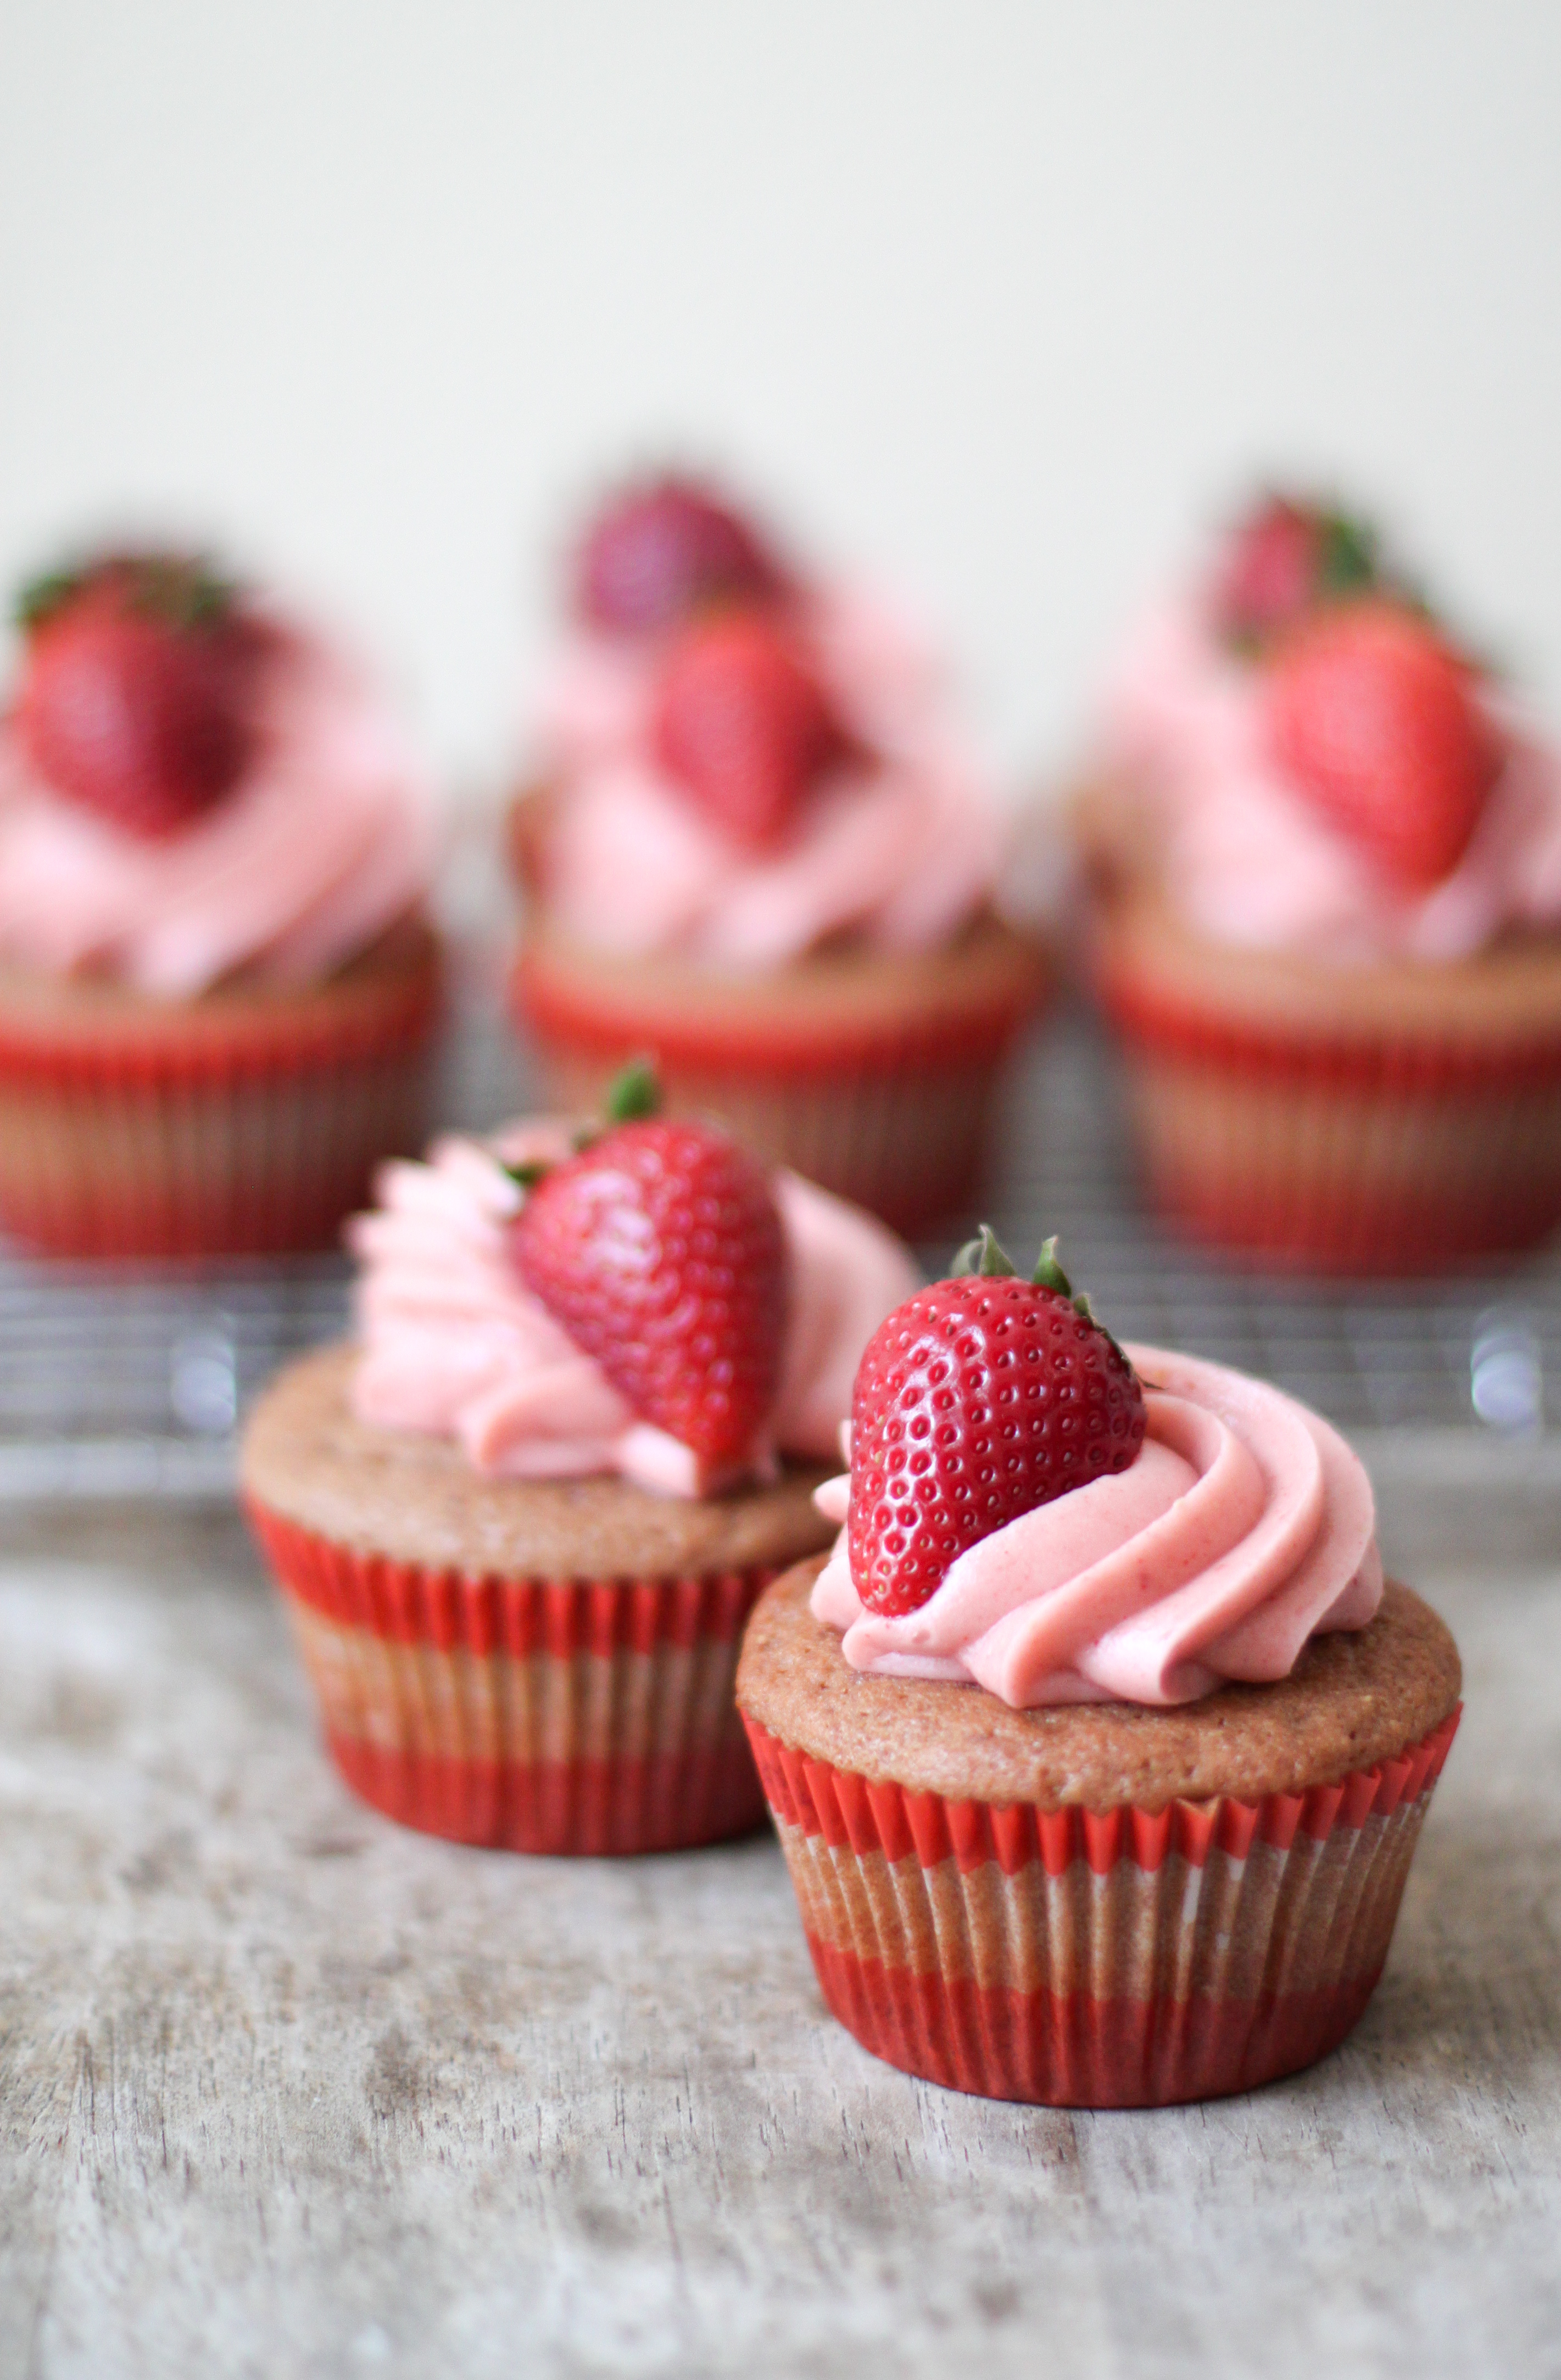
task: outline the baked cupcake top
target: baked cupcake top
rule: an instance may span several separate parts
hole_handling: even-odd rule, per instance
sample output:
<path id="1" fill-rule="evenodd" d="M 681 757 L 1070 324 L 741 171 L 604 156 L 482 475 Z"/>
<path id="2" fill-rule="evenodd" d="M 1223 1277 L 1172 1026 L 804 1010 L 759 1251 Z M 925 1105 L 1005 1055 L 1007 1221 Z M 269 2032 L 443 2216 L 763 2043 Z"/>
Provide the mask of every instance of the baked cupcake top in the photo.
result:
<path id="1" fill-rule="evenodd" d="M 181 553 L 140 552 L 102 556 L 33 584 L 18 607 L 25 641 L 11 711 L 0 726 L 0 955 L 48 976 L 96 975 L 155 995 L 193 996 L 240 969 L 278 983 L 317 980 L 366 949 L 426 895 L 436 855 L 433 803 L 427 776 L 384 694 L 348 652 Z"/>
<path id="2" fill-rule="evenodd" d="M 826 1457 L 835 1449 L 860 1351 L 881 1319 L 914 1290 L 918 1277 L 906 1248 L 873 1219 L 787 1172 L 770 1176 L 713 1125 L 657 1118 L 652 1079 L 636 1068 L 621 1081 L 606 1129 L 584 1135 L 559 1120 L 527 1120 L 482 1141 L 452 1136 L 435 1143 L 424 1163 L 392 1162 L 380 1172 L 377 1208 L 349 1225 L 349 1241 L 363 1264 L 356 1299 L 360 1351 L 349 1399 L 360 1423 L 453 1439 L 479 1474 L 537 1480 L 609 1473 L 657 1492 L 689 1498 L 775 1474 L 777 1456 Z"/>
<path id="3" fill-rule="evenodd" d="M 814 1616 L 840 1632 L 845 1660 L 859 1672 L 977 1682 L 1016 1709 L 1099 1700 L 1163 1707 L 1196 1700 L 1225 1683 L 1285 1678 L 1311 1636 L 1367 1626 L 1383 1595 L 1371 1488 L 1360 1462 L 1327 1423 L 1276 1390 L 1218 1365 L 1143 1347 L 1120 1348 L 1070 1290 L 1049 1242 L 1031 1281 L 1019 1280 L 988 1232 L 964 1254 L 969 1270 L 918 1294 L 887 1318 L 866 1347 L 853 1393 L 848 1476 L 825 1483 L 816 1500 L 843 1532 L 811 1594 Z"/>
<path id="4" fill-rule="evenodd" d="M 604 953 L 684 957 L 738 969 L 774 968 L 841 934 L 884 951 L 918 952 L 944 943 L 990 899 L 999 861 L 998 821 L 990 783 L 952 702 L 946 670 L 929 638 L 875 593 L 793 569 L 753 525 L 702 484 L 671 477 L 628 488 L 590 524 L 574 560 L 573 624 L 555 661 L 539 707 L 540 775 L 553 795 L 539 839 L 538 873 L 550 922 Z"/>
<path id="5" fill-rule="evenodd" d="M 1511 693 L 1436 621 L 1363 526 L 1319 503 L 1274 496 L 1239 521 L 1205 568 L 1152 606 L 1129 638 L 1109 680 L 1100 734 L 1103 767 L 1149 802 L 1157 869 L 1186 922 L 1219 942 L 1301 952 L 1338 962 L 1459 959 L 1514 929 L 1561 926 L 1561 760 Z"/>

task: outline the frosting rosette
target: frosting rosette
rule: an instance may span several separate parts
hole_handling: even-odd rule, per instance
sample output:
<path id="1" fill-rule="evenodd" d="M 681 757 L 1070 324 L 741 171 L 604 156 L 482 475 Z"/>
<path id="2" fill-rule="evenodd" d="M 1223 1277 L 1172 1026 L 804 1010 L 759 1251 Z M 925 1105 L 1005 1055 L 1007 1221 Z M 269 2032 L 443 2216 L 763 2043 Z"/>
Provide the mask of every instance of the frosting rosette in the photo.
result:
<path id="1" fill-rule="evenodd" d="M 860 1672 L 976 1682 L 1016 1708 L 1098 1700 L 1162 1707 L 1194 1701 L 1230 1681 L 1266 1682 L 1287 1676 L 1311 1635 L 1367 1626 L 1383 1595 L 1371 1486 L 1360 1460 L 1327 1422 L 1274 1388 L 1210 1362 L 1140 1345 L 1126 1348 L 1143 1387 L 1147 1432 L 1134 1462 L 1041 1504 L 966 1548 L 920 1609 L 895 1618 L 865 1609 L 853 1584 L 845 1528 L 811 1597 L 815 1616 L 841 1633 L 845 1659 Z M 842 1476 L 817 1491 L 825 1516 L 845 1523 L 850 1482 Z"/>
<path id="2" fill-rule="evenodd" d="M 525 1196 L 510 1169 L 562 1164 L 572 1153 L 570 1126 L 558 1120 L 518 1123 L 483 1141 L 451 1135 L 435 1142 L 425 1162 L 392 1161 L 380 1171 L 377 1208 L 354 1218 L 348 1237 L 362 1266 L 356 1299 L 360 1353 L 350 1390 L 353 1413 L 367 1425 L 454 1439 L 480 1474 L 520 1479 L 549 1479 L 610 1473 L 657 1493 L 694 1497 L 710 1487 L 691 1449 L 636 1415 L 593 1357 L 578 1345 L 520 1279 L 506 1251 L 506 1232 Z M 816 1461 L 834 1452 L 861 1348 L 878 1324 L 918 1286 L 909 1252 L 870 1216 L 786 1171 L 773 1179 L 787 1258 L 787 1314 L 780 1378 L 768 1436 L 774 1450 Z"/>
<path id="3" fill-rule="evenodd" d="M 282 984 L 319 979 L 361 952 L 427 895 L 437 856 L 436 811 L 426 770 L 383 690 L 357 660 L 324 638 L 264 615 L 265 656 L 256 693 L 253 751 L 236 785 L 180 832 L 148 841 L 62 799 L 30 768 L 14 722 L 0 723 L 0 954 L 52 976 L 100 973 L 140 991 L 177 999 L 197 995 L 240 969 Z"/>
<path id="4" fill-rule="evenodd" d="M 957 718 L 945 666 L 927 636 L 876 594 L 827 583 L 795 597 L 787 609 L 787 627 L 810 662 L 845 734 L 839 757 L 809 790 L 775 849 L 749 853 L 697 810 L 658 761 L 652 720 L 664 650 L 659 641 L 577 631 L 560 650 L 540 703 L 541 774 L 559 795 L 547 820 L 542 855 L 543 887 L 550 919 L 560 930 L 600 951 L 628 956 L 680 956 L 716 965 L 760 969 L 784 965 L 834 935 L 849 932 L 883 952 L 916 952 L 942 945 L 991 897 L 1000 858 L 1000 822 L 988 774 Z"/>
<path id="5" fill-rule="evenodd" d="M 1387 883 L 1366 853 L 1290 784 L 1269 746 L 1262 664 L 1234 651 L 1217 632 L 1209 589 L 1197 586 L 1170 594 L 1147 611 L 1108 680 L 1099 739 L 1105 771 L 1129 779 L 1152 802 L 1167 892 L 1187 922 L 1217 942 L 1295 952 L 1350 965 L 1394 957 L 1446 962 L 1481 951 L 1508 929 L 1561 925 L 1561 759 L 1509 695 L 1489 679 L 1479 680 L 1476 700 L 1502 758 L 1468 848 L 1448 874 L 1425 891 L 1405 892 Z"/>

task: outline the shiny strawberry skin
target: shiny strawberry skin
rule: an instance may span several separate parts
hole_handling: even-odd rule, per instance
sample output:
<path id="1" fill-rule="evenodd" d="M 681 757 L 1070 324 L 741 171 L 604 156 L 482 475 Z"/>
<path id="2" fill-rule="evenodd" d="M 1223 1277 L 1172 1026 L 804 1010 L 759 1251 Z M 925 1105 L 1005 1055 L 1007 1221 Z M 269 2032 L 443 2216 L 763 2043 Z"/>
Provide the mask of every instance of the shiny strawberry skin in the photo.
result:
<path id="1" fill-rule="evenodd" d="M 809 784 L 845 745 L 823 690 L 783 631 L 763 613 L 735 611 L 695 623 L 686 630 L 667 657 L 658 690 L 652 733 L 658 760 L 707 817 L 745 850 L 761 851 L 783 834 Z"/>
<path id="2" fill-rule="evenodd" d="M 576 608 L 588 625 L 611 634 L 649 635 L 671 630 L 707 606 L 733 601 L 774 601 L 785 591 L 785 575 L 755 528 L 712 492 L 692 480 L 670 476 L 626 491 L 607 505 L 584 536 L 577 562 Z"/>
<path id="3" fill-rule="evenodd" d="M 24 748 L 34 770 L 55 793 L 129 833 L 151 839 L 174 834 L 201 816 L 238 782 L 252 749 L 250 689 L 260 646 L 237 617 L 181 626 L 138 606 L 123 577 L 112 570 L 53 609 L 29 635 L 15 717 Z"/>
<path id="4" fill-rule="evenodd" d="M 685 1444 L 713 1473 L 744 1465 L 762 1440 L 777 1390 L 787 1315 L 787 1256 L 779 1213 L 764 1172 L 723 1132 L 701 1123 L 650 1119 L 614 1127 L 536 1185 L 511 1228 L 510 1253 L 521 1279 L 582 1350 L 591 1356 L 638 1415 Z"/>
<path id="5" fill-rule="evenodd" d="M 1325 613 L 1275 651 L 1265 692 L 1270 743 L 1282 770 L 1306 798 L 1370 856 L 1391 884 L 1407 894 L 1422 893 L 1445 877 L 1464 855 L 1502 762 L 1499 740 L 1477 702 L 1475 673 L 1422 616 L 1388 600 L 1367 600 Z"/>
<path id="6" fill-rule="evenodd" d="M 1066 1297 L 1021 1280 L 974 1275 L 939 1282 L 906 1303 L 880 1327 L 862 1355 L 853 1398 L 848 1543 L 851 1574 L 864 1606 L 882 1616 L 904 1616 L 926 1602 L 961 1552 L 1019 1515 L 1104 1474 L 1127 1469 L 1143 1443 L 1146 1413 L 1138 1378 L 1116 1342 Z"/>

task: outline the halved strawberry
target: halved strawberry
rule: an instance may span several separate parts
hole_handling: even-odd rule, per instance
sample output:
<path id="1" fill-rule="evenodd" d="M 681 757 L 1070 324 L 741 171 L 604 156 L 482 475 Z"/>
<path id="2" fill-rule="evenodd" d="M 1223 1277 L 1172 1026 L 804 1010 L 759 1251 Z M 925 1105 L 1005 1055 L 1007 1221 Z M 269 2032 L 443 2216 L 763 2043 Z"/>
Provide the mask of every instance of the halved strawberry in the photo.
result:
<path id="1" fill-rule="evenodd" d="M 534 1184 L 510 1230 L 510 1254 L 522 1280 L 639 1414 L 693 1451 L 706 1473 L 717 1478 L 748 1463 L 761 1442 L 778 1387 L 787 1311 L 787 1257 L 780 1215 L 763 1170 L 712 1124 L 643 1117 L 614 1126 Z"/>
<path id="2" fill-rule="evenodd" d="M 775 621 L 762 611 L 731 611 L 695 622 L 686 629 L 668 654 L 656 698 L 652 732 L 657 758 L 707 816 L 744 848 L 760 851 L 782 834 L 804 792 L 824 765 L 844 751 L 847 742 L 817 678 Z"/>
<path id="3" fill-rule="evenodd" d="M 609 503 L 584 535 L 577 564 L 577 604 L 589 625 L 612 633 L 642 635 L 670 629 L 708 606 L 728 601 L 774 601 L 786 590 L 786 575 L 754 527 L 708 488 L 689 479 L 670 475 L 625 490 Z"/>
<path id="4" fill-rule="evenodd" d="M 852 1579 L 863 1604 L 879 1614 L 902 1616 L 925 1603 L 962 1551 L 1019 1515 L 1106 1473 L 1126 1470 L 1142 1445 L 1146 1417 L 1141 1389 L 1124 1354 L 1072 1290 L 1048 1240 L 1031 1281 L 1018 1280 L 1007 1258 L 985 1227 L 958 1260 L 964 1270 L 908 1300 L 878 1329 L 861 1358 L 853 1397 L 848 1538 Z"/>
<path id="5" fill-rule="evenodd" d="M 1393 885 L 1409 893 L 1422 892 L 1442 880 L 1463 856 L 1503 761 L 1500 741 L 1478 703 L 1476 672 L 1424 616 L 1399 603 L 1375 597 L 1324 612 L 1282 646 L 1272 660 L 1266 688 L 1267 723 L 1274 753 L 1293 783 L 1319 810 L 1366 851 Z"/>
<path id="6" fill-rule="evenodd" d="M 36 582 L 23 593 L 18 611 L 28 639 L 15 716 L 24 749 L 35 771 L 56 793 L 137 836 L 162 837 L 185 827 L 229 791 L 245 768 L 252 745 L 252 684 L 262 639 L 234 601 L 233 591 L 197 559 L 177 554 L 116 554 Z"/>

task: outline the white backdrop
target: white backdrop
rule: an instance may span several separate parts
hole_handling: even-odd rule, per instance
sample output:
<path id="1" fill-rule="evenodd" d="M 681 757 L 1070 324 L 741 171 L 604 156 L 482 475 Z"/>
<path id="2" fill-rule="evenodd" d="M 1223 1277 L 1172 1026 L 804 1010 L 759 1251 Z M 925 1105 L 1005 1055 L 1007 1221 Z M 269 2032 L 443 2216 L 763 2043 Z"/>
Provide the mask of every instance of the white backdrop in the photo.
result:
<path id="1" fill-rule="evenodd" d="M 493 783 L 548 624 L 557 543 L 581 498 L 625 459 L 673 452 L 726 462 L 829 553 L 891 573 L 948 628 L 996 752 L 1011 771 L 1057 759 L 1124 613 L 1250 468 L 1320 471 L 1378 500 L 1466 620 L 1554 700 L 1561 682 L 1561 8 L 1531 0 L 0 0 L 0 578 L 98 523 L 165 520 L 208 534 L 356 623 L 391 659 L 456 781 Z"/>

